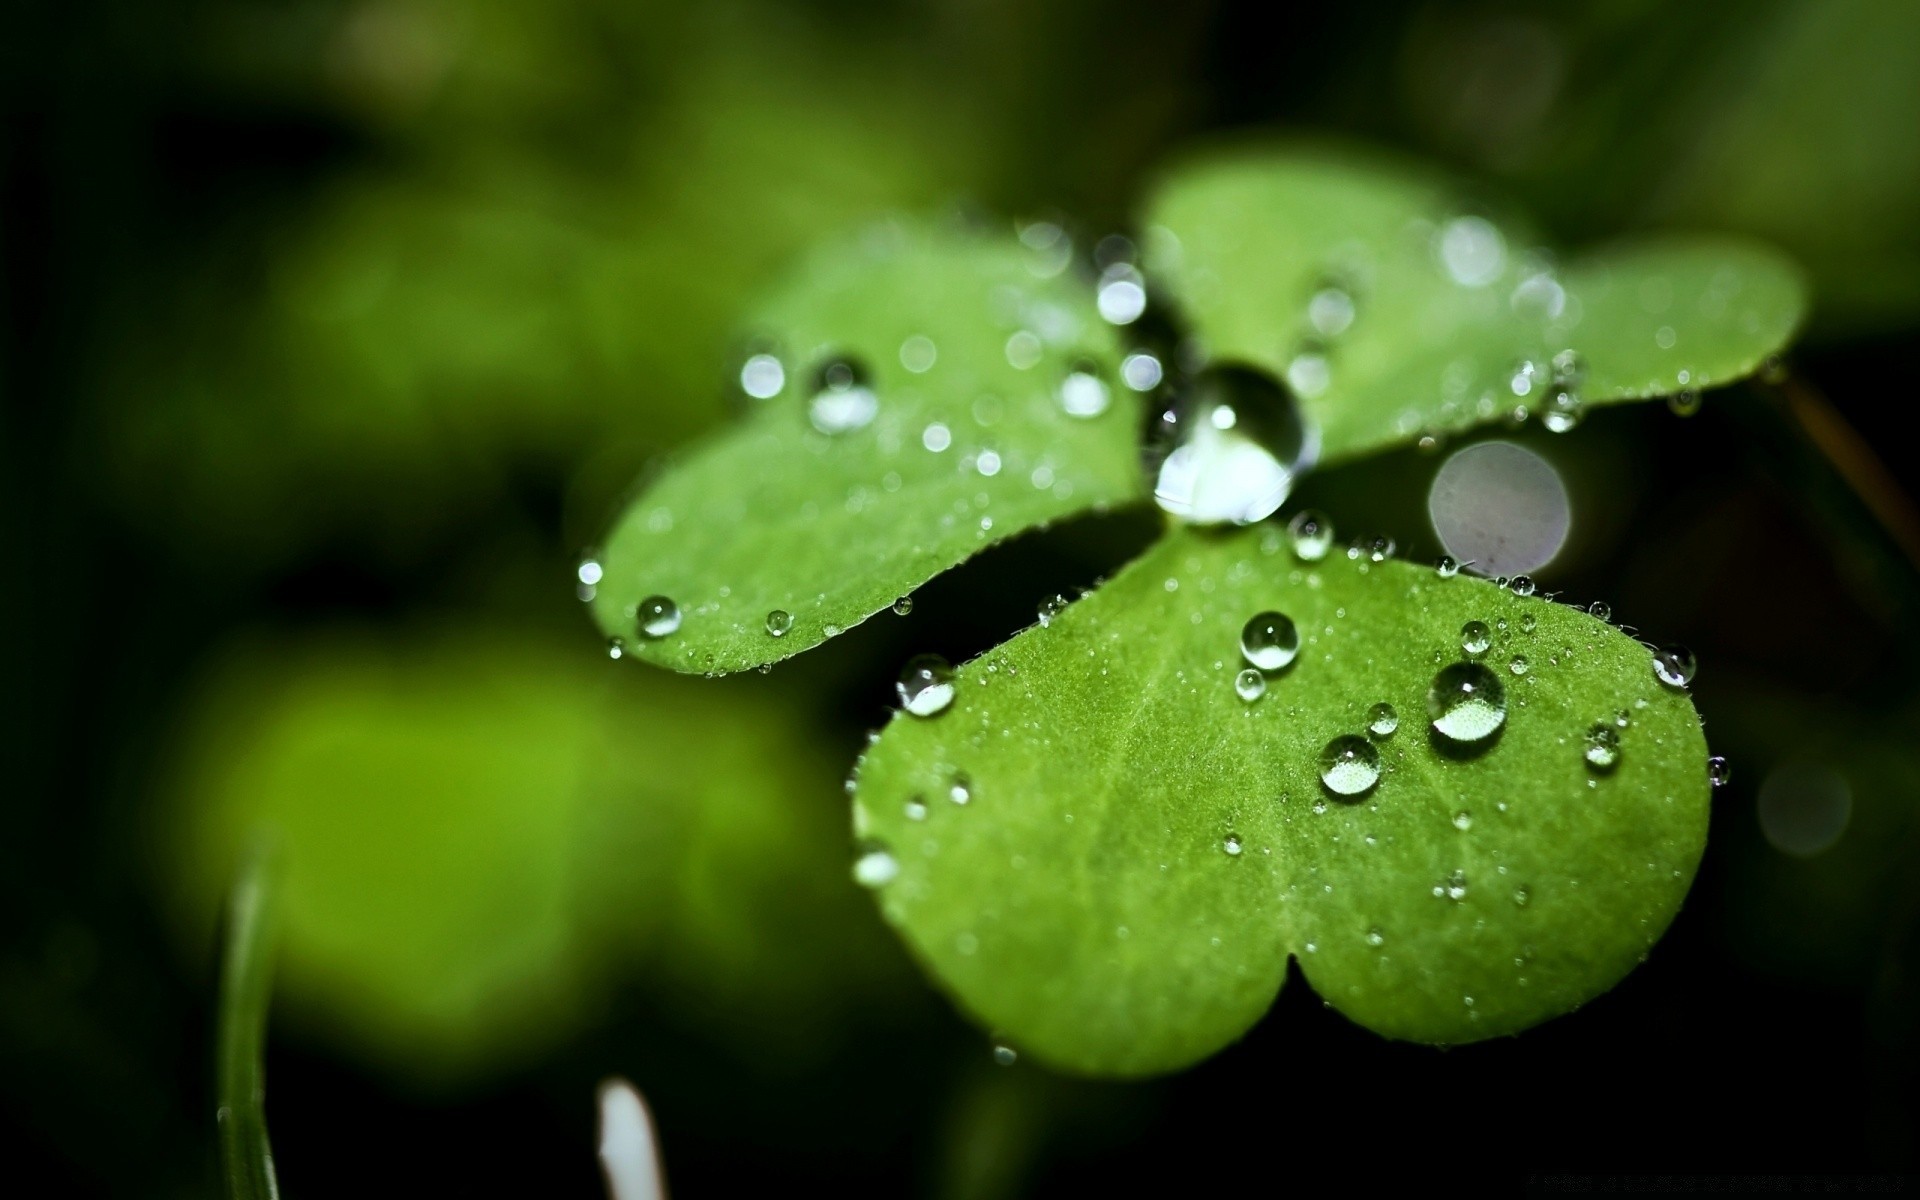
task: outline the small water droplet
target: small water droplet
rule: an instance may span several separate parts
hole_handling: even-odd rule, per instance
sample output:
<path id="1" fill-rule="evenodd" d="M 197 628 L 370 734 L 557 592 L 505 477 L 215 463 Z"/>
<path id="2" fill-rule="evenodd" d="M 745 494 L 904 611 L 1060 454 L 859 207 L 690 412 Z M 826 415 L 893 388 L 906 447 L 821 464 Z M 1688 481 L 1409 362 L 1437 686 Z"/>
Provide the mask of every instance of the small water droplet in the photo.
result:
<path id="1" fill-rule="evenodd" d="M 1627 710 L 1622 709 L 1617 711 L 1614 717 L 1614 723 L 1617 728 L 1624 729 L 1628 728 L 1631 723 L 1631 715 Z"/>
<path id="2" fill-rule="evenodd" d="M 1147 294 L 1141 273 L 1130 263 L 1116 263 L 1107 267 L 1101 276 L 1096 293 L 1096 306 L 1103 319 L 1113 325 L 1128 325 L 1139 319 L 1146 309 Z"/>
<path id="3" fill-rule="evenodd" d="M 1288 522 L 1288 536 L 1293 555 L 1303 562 L 1319 562 L 1325 558 L 1331 547 L 1335 530 L 1329 517 L 1315 510 L 1307 509 L 1296 513 Z"/>
<path id="4" fill-rule="evenodd" d="M 914 610 L 914 600 L 909 596 L 904 595 L 896 599 L 891 608 L 893 613 L 900 616 L 907 616 Z"/>
<path id="5" fill-rule="evenodd" d="M 768 634 L 776 638 L 784 637 L 791 629 L 793 621 L 792 615 L 783 610 L 776 609 L 768 613 L 765 624 Z"/>
<path id="6" fill-rule="evenodd" d="M 1509 671 L 1516 676 L 1524 676 L 1528 671 L 1530 666 L 1526 656 L 1516 655 L 1509 660 Z"/>
<path id="7" fill-rule="evenodd" d="M 1563 387 L 1576 388 L 1586 379 L 1586 365 L 1582 356 L 1575 350 L 1567 348 L 1554 355 L 1551 361 L 1553 382 Z"/>
<path id="8" fill-rule="evenodd" d="M 1499 228 L 1480 216 L 1460 216 L 1446 222 L 1435 233 L 1434 250 L 1439 263 L 1453 282 L 1463 287 L 1484 287 L 1498 279 L 1505 270 L 1507 256 L 1505 239 Z"/>
<path id="9" fill-rule="evenodd" d="M 1534 632 L 1537 623 L 1534 615 L 1531 612 L 1522 614 L 1521 621 L 1521 628 L 1524 633 L 1530 634 Z"/>
<path id="10" fill-rule="evenodd" d="M 1378 947 L 1384 944 L 1385 936 L 1382 930 L 1378 926 L 1370 928 L 1365 937 L 1366 944 L 1371 947 Z"/>
<path id="11" fill-rule="evenodd" d="M 1335 794 L 1349 797 L 1363 795 L 1375 786 L 1380 776 L 1378 751 L 1368 739 L 1354 735 L 1341 735 L 1328 742 L 1320 756 L 1320 776 L 1324 785 Z"/>
<path id="12" fill-rule="evenodd" d="M 893 855 L 884 849 L 876 848 L 861 855 L 854 864 L 853 877 L 862 887 L 879 888 L 894 880 L 899 872 L 899 863 Z"/>
<path id="13" fill-rule="evenodd" d="M 1017 1062 L 1018 1053 L 1012 1046 L 1001 1043 L 993 1045 L 992 1052 L 992 1059 L 995 1064 L 1002 1067 L 1011 1067 Z"/>
<path id="14" fill-rule="evenodd" d="M 576 575 L 579 585 L 591 588 L 601 582 L 604 573 L 602 565 L 594 558 L 589 557 L 582 560 L 577 566 Z"/>
<path id="15" fill-rule="evenodd" d="M 878 400 L 868 381 L 868 374 L 860 363 L 851 358 L 835 357 L 827 360 L 816 370 L 813 390 L 808 402 L 808 418 L 815 429 L 826 435 L 840 435 L 859 430 L 870 424 L 878 413 Z"/>
<path id="16" fill-rule="evenodd" d="M 1587 610 L 1590 615 L 1603 622 L 1611 622 L 1612 612 L 1610 605 L 1604 601 L 1596 600 L 1589 604 Z"/>
<path id="17" fill-rule="evenodd" d="M 1585 405 L 1577 392 L 1569 388 L 1559 387 L 1549 392 L 1541 408 L 1541 423 L 1552 433 L 1566 433 L 1577 427 L 1585 416 Z"/>
<path id="18" fill-rule="evenodd" d="M 1702 408 L 1702 395 L 1699 390 L 1691 387 L 1684 387 L 1668 396 L 1667 402 L 1668 409 L 1676 416 L 1685 418 L 1695 416 Z"/>
<path id="19" fill-rule="evenodd" d="M 1456 902 L 1464 899 L 1468 893 L 1467 880 L 1463 871 L 1456 869 L 1446 878 L 1442 880 L 1433 887 L 1432 893 L 1435 897 L 1447 899 Z"/>
<path id="20" fill-rule="evenodd" d="M 1252 667 L 1265 672 L 1280 671 L 1294 661 L 1299 651 L 1300 639 L 1295 623 L 1283 613 L 1268 611 L 1252 617 L 1243 628 L 1239 646 L 1243 656 Z"/>
<path id="21" fill-rule="evenodd" d="M 1656 650 L 1653 654 L 1653 667 L 1655 675 L 1662 684 L 1670 688 L 1683 690 L 1689 687 L 1697 672 L 1697 662 L 1693 654 L 1684 647 L 1673 645 Z"/>
<path id="22" fill-rule="evenodd" d="M 1111 389 L 1092 360 L 1081 360 L 1076 362 L 1059 385 L 1056 397 L 1062 410 L 1071 416 L 1079 418 L 1092 418 L 1104 413 L 1111 404 Z"/>
<path id="23" fill-rule="evenodd" d="M 1588 766 L 1596 772 L 1609 772 L 1617 766 L 1621 756 L 1619 732 L 1613 724 L 1606 722 L 1598 722 L 1591 726 L 1585 735 L 1583 756 Z"/>
<path id="24" fill-rule="evenodd" d="M 1040 602 L 1037 611 L 1038 622 L 1043 628 L 1050 626 L 1051 622 L 1065 610 L 1069 602 L 1064 595 L 1056 594 Z"/>
<path id="25" fill-rule="evenodd" d="M 769 399 L 779 394 L 785 386 L 785 368 L 778 356 L 768 353 L 756 353 L 746 359 L 741 369 L 739 380 L 740 387 L 747 396 L 757 400 Z"/>
<path id="26" fill-rule="evenodd" d="M 1503 725 L 1506 714 L 1504 687 L 1493 673 L 1478 662 L 1460 662 L 1445 667 L 1436 676 L 1428 692 L 1427 707 L 1433 728 L 1444 737 L 1459 743 L 1478 742 L 1490 736 Z"/>
<path id="27" fill-rule="evenodd" d="M 972 798 L 971 781 L 969 776 L 964 773 L 957 772 L 952 778 L 948 791 L 948 797 L 953 804 L 961 806 L 967 805 Z"/>
<path id="28" fill-rule="evenodd" d="M 1435 567 L 1436 574 L 1443 579 L 1450 579 L 1456 577 L 1461 569 L 1461 565 L 1453 557 L 1444 555 L 1436 560 Z"/>
<path id="29" fill-rule="evenodd" d="M 1513 396 L 1521 398 L 1527 397 L 1545 382 L 1546 373 L 1539 363 L 1530 359 L 1520 359 L 1510 371 L 1508 380 L 1509 390 Z"/>
<path id="30" fill-rule="evenodd" d="M 1243 850 L 1241 839 L 1236 835 L 1229 834 L 1224 840 L 1223 847 L 1226 854 L 1230 856 L 1239 856 Z"/>
<path id="31" fill-rule="evenodd" d="M 1530 889 L 1523 885 L 1515 888 L 1512 894 L 1513 903 L 1519 907 L 1525 907 L 1529 905 L 1531 896 Z"/>
<path id="32" fill-rule="evenodd" d="M 992 477 L 998 474 L 1002 466 L 1002 460 L 999 454 L 991 449 L 984 449 L 975 456 L 973 465 L 975 470 L 983 477 Z"/>
<path id="33" fill-rule="evenodd" d="M 932 368 L 937 358 L 937 348 L 931 339 L 923 335 L 915 335 L 908 338 L 902 343 L 898 356 L 904 368 L 913 373 L 924 373 Z"/>
<path id="34" fill-rule="evenodd" d="M 1357 538 L 1348 546 L 1347 555 L 1350 560 L 1377 563 L 1384 562 L 1395 553 L 1397 546 L 1393 538 L 1383 535 L 1364 535 Z"/>
<path id="35" fill-rule="evenodd" d="M 1121 365 L 1121 380 L 1128 388 L 1137 392 L 1149 392 L 1160 384 L 1164 376 L 1164 368 L 1159 358 L 1151 352 L 1136 351 L 1123 358 Z"/>
<path id="36" fill-rule="evenodd" d="M 1266 518 L 1285 501 L 1295 479 L 1312 465 L 1318 453 L 1318 436 L 1288 389 L 1272 377 L 1250 366 L 1226 364 L 1208 367 L 1175 400 L 1154 425 L 1145 457 L 1158 505 L 1172 516 L 1198 525 L 1249 524 Z"/>
<path id="37" fill-rule="evenodd" d="M 1390 704 L 1384 702 L 1374 704 L 1369 711 L 1368 731 L 1377 738 L 1388 738 L 1396 732 L 1399 721 L 1397 711 Z"/>
<path id="38" fill-rule="evenodd" d="M 682 615 L 677 603 L 667 596 L 653 595 L 641 600 L 636 611 L 636 621 L 641 634 L 650 639 L 664 638 L 678 631 L 681 626 Z"/>
<path id="39" fill-rule="evenodd" d="M 1336 286 L 1327 286 L 1315 293 L 1308 303 L 1308 322 L 1323 337 L 1332 338 L 1344 333 L 1353 322 L 1356 312 L 1354 301 L 1346 291 Z"/>
<path id="40" fill-rule="evenodd" d="M 1461 631 L 1461 645 L 1463 650 L 1470 655 L 1478 655 L 1486 653 L 1490 646 L 1491 637 L 1489 628 L 1484 622 L 1477 620 L 1470 620 L 1463 625 Z"/>
<path id="41" fill-rule="evenodd" d="M 913 821 L 924 821 L 929 813 L 924 800 L 917 796 L 904 803 L 903 812 L 906 818 Z"/>
<path id="42" fill-rule="evenodd" d="M 1707 764 L 1710 785 L 1715 788 L 1723 786 L 1731 781 L 1731 768 L 1727 759 L 1723 756 L 1716 756 L 1709 757 Z"/>
<path id="43" fill-rule="evenodd" d="M 621 659 L 625 652 L 625 640 L 618 637 L 611 637 L 608 642 L 608 658 L 616 660 Z"/>
<path id="44" fill-rule="evenodd" d="M 1511 591 L 1516 595 L 1525 597 L 1534 595 L 1537 590 L 1537 584 L 1528 576 L 1523 574 L 1513 577 L 1508 586 Z"/>
<path id="45" fill-rule="evenodd" d="M 896 691 L 903 707 L 911 714 L 921 717 L 931 717 L 947 709 L 955 697 L 955 675 L 949 663 L 938 655 L 920 655 L 908 662 L 896 685 Z"/>
<path id="46" fill-rule="evenodd" d="M 1470 830 L 1473 823 L 1473 819 L 1470 813 L 1465 810 L 1457 811 L 1452 819 L 1452 823 L 1455 828 L 1463 832 Z"/>
<path id="47" fill-rule="evenodd" d="M 1235 677 L 1234 688 L 1240 699 L 1249 703 L 1259 700 L 1264 695 L 1267 686 L 1265 676 L 1258 670 L 1250 667 L 1242 670 Z"/>
<path id="48" fill-rule="evenodd" d="M 1043 348 L 1040 338 L 1029 330 L 1021 330 L 1010 335 L 1005 345 L 1005 356 L 1010 365 L 1019 370 L 1027 370 L 1036 365 L 1042 356 Z"/>

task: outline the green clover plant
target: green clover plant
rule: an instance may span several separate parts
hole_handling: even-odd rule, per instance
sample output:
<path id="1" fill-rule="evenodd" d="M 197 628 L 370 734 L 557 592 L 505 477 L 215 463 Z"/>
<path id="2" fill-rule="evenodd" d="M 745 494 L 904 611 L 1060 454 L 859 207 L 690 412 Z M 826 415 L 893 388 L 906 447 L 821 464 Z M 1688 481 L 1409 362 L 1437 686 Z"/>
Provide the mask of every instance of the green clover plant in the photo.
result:
<path id="1" fill-rule="evenodd" d="M 1798 273 L 1767 248 L 1718 238 L 1657 238 L 1557 260 L 1516 217 L 1469 205 L 1447 180 L 1327 150 L 1298 147 L 1214 153 L 1167 177 L 1143 211 L 1138 258 L 1116 239 L 1099 245 L 1091 288 L 1056 226 L 1027 225 L 1016 241 L 934 225 L 889 225 L 824 251 L 754 313 L 740 380 L 752 412 L 663 471 L 632 503 L 582 573 L 597 620 L 626 656 L 687 673 L 759 669 L 834 637 L 989 545 L 1079 514 L 1157 502 L 1168 514 L 1163 538 L 1116 577 L 959 669 L 917 659 L 901 682 L 903 705 L 854 773 L 855 873 L 930 973 L 978 1021 L 1049 1065 L 1090 1074 L 1138 1077 L 1191 1065 L 1236 1039 L 1270 1007 L 1293 959 L 1328 1004 L 1387 1037 L 1455 1044 L 1519 1031 L 1603 993 L 1643 958 L 1676 913 L 1703 853 L 1713 766 L 1687 690 L 1691 661 L 1650 650 L 1598 615 L 1551 602 L 1530 584 L 1404 564 L 1385 540 L 1338 549 L 1317 513 L 1269 522 L 1300 472 L 1505 420 L 1570 431 L 1593 406 L 1668 396 L 1680 403 L 1754 372 L 1789 341 L 1805 310 Z"/>

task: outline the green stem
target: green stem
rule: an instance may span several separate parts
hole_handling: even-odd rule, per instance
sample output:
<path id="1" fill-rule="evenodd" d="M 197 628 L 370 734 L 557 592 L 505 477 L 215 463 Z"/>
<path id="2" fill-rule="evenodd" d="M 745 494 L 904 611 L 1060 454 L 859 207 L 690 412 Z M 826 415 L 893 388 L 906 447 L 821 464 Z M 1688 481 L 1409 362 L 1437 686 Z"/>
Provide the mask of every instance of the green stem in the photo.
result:
<path id="1" fill-rule="evenodd" d="M 217 1120 L 222 1170 L 230 1200 L 277 1200 L 278 1190 L 264 1112 L 264 1040 L 271 995 L 271 945 L 277 898 L 269 854 L 256 852 L 237 880 L 229 901 L 225 955 L 221 970 L 217 1038 Z"/>

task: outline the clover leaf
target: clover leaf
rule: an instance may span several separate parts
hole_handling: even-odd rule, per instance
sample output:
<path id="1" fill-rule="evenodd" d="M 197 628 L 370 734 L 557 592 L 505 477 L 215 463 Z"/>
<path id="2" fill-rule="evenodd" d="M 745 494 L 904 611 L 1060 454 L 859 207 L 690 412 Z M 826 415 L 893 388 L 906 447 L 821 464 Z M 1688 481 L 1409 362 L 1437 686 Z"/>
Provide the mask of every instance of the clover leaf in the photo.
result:
<path id="1" fill-rule="evenodd" d="M 1134 1076 L 1181 1068 L 1231 1042 L 1267 1010 L 1293 957 L 1330 1005 L 1387 1036 L 1448 1044 L 1514 1032 L 1584 1003 L 1642 960 L 1680 906 L 1704 846 L 1710 765 L 1695 711 L 1644 647 L 1597 617 L 1467 576 L 1410 568 L 1383 546 L 1326 559 L 1325 535 L 1292 541 L 1275 526 L 1233 533 L 1170 524 L 1164 539 L 1114 580 L 953 674 L 921 662 L 901 688 L 908 703 L 863 760 L 855 779 L 856 873 L 924 964 L 969 1013 L 1051 1065 L 1092 1074 Z M 1107 283 L 1144 281 L 1166 313 L 1115 339 L 1065 283 L 1031 284 L 1032 245 L 909 234 L 878 252 L 832 251 L 769 306 L 759 325 L 784 346 L 741 378 L 773 401 L 666 474 L 624 516 L 594 577 L 601 626 L 654 663 L 709 673 L 760 664 L 820 641 L 991 539 L 965 522 L 984 512 L 996 538 L 1089 508 L 1142 498 L 1128 410 L 1083 423 L 1058 394 L 1006 383 L 1036 345 L 1034 309 L 1071 315 L 1049 385 L 1142 351 L 1163 368 L 1145 448 L 1163 509 L 1250 525 L 1275 511 L 1296 470 L 1536 412 L 1557 433 L 1575 428 L 1590 405 L 1696 392 L 1750 374 L 1784 346 L 1804 316 L 1798 273 L 1765 248 L 1714 238 L 1644 240 L 1557 264 L 1520 222 L 1462 202 L 1459 188 L 1422 173 L 1310 149 L 1216 155 L 1176 173 L 1148 207 L 1141 264 L 1104 257 L 1100 311 L 1125 327 L 1138 309 L 1104 304 Z M 983 388 L 1024 397 L 1015 421 L 966 427 L 953 414 Z M 929 466 L 964 430 L 999 469 L 977 481 Z M 1018 476 L 1042 465 L 1072 496 Z"/>

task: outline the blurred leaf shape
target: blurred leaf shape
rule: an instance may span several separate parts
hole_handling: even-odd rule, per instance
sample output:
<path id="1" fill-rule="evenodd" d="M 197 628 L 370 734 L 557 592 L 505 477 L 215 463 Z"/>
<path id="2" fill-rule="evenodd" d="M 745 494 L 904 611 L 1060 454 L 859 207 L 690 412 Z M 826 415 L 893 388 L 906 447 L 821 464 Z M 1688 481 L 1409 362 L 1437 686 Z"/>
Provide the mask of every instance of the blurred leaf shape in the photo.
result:
<path id="1" fill-rule="evenodd" d="M 858 768 L 855 831 L 898 867 L 878 892 L 882 911 L 961 1006 L 1024 1052 L 1071 1072 L 1134 1077 L 1182 1068 L 1224 1047 L 1260 1019 L 1284 980 L 1290 954 L 1332 1007 L 1388 1037 L 1455 1044 L 1516 1032 L 1575 1007 L 1610 987 L 1643 958 L 1679 908 L 1705 845 L 1709 791 L 1705 743 L 1690 699 L 1657 683 L 1646 648 L 1588 614 L 1463 576 L 1449 580 L 1396 561 L 1297 563 L 1273 529 L 1218 536 L 1178 531 L 1100 590 L 961 669 L 953 708 L 934 719 L 897 716 Z M 1505 688 L 1505 725 L 1481 743 L 1450 743 L 1429 729 L 1428 692 L 1442 666 L 1463 661 L 1462 626 L 1483 621 L 1493 643 L 1479 660 Z M 1251 703 L 1236 693 L 1243 625 L 1266 608 L 1288 614 L 1300 634 L 1299 656 Z M 1361 737 L 1377 756 L 1378 782 L 1349 796 L 1322 783 L 1323 751 L 1338 737 Z M 1616 735 L 1617 758 L 1603 771 L 1586 759 L 1597 723 Z M 1398 727 L 1370 733 L 1379 703 L 1394 709 Z"/>
<path id="2" fill-rule="evenodd" d="M 218 1102 L 216 1118 L 228 1200 L 275 1200 L 279 1193 L 265 1115 L 265 1039 L 272 994 L 273 940 L 277 933 L 277 882 L 269 852 L 257 848 L 242 868 L 230 894 L 226 917 L 226 947 L 221 966 L 216 1062 Z"/>
<path id="3" fill-rule="evenodd" d="M 1143 491 L 1138 462 L 1139 401 L 1118 379 L 1116 340 L 1081 283 L 1057 275 L 1064 263 L 1015 241 L 917 226 L 885 225 L 819 252 L 749 322 L 766 341 L 759 361 L 776 393 L 761 399 L 748 419 L 693 450 L 633 502 L 608 538 L 594 611 L 603 629 L 648 662 L 687 672 L 729 672 L 769 663 L 810 648 L 891 605 L 926 580 L 994 543 L 1060 519 L 1137 499 Z M 654 596 L 672 601 L 679 615 L 651 633 L 636 607 Z"/>
<path id="4" fill-rule="evenodd" d="M 405 1074 L 449 1085 L 538 1057 L 599 1013 L 616 985 L 630 982 L 671 1011 L 757 1051 L 788 1051 L 830 1029 L 844 1010 L 893 980 L 897 960 L 848 879 L 834 770 L 786 709 L 765 695 L 692 688 L 665 675 L 610 679 L 585 656 L 502 629 L 478 627 L 412 639 L 403 649 L 350 637 L 242 652 L 192 709 L 173 803 L 164 811 L 164 881 L 186 922 L 198 926 L 245 845 L 264 830 L 284 848 L 281 972 L 289 1014 Z"/>
<path id="5" fill-rule="evenodd" d="M 1248 147 L 1200 158 L 1172 171 L 1146 208 L 1148 267 L 1185 308 L 1212 358 L 1255 363 L 1287 379 L 1321 427 L 1323 461 L 1333 462 L 1527 413 L 1570 429 L 1592 405 L 1662 396 L 1730 383 L 1754 371 L 1788 342 L 1804 317 L 1805 300 L 1797 269 L 1766 247 L 1719 237 L 1665 237 L 1621 244 L 1560 263 L 1522 224 L 1493 216 L 1440 177 L 1334 147 Z"/>

